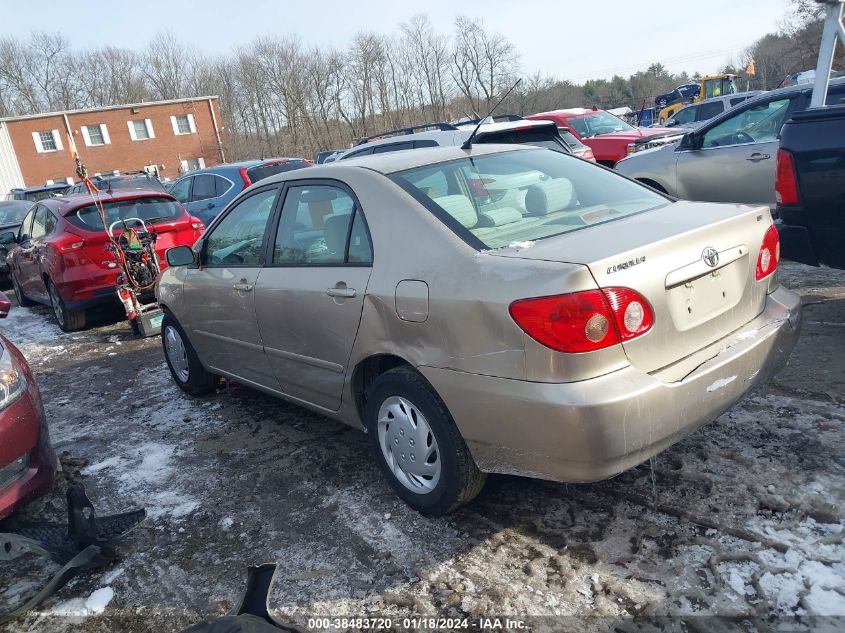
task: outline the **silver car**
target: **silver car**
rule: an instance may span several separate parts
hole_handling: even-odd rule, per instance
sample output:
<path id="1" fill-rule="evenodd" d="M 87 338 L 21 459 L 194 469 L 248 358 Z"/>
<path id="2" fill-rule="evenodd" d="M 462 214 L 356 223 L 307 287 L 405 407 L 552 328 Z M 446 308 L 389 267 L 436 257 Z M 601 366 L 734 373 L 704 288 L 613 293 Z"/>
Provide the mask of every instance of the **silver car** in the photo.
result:
<path id="1" fill-rule="evenodd" d="M 171 248 L 157 292 L 165 313 L 161 330 L 166 360 L 177 385 L 192 395 L 215 389 L 222 375 L 367 431 L 377 461 L 397 494 L 419 511 L 441 515 L 469 502 L 481 489 L 487 472 L 508 473 L 564 481 L 598 481 L 637 465 L 713 419 L 784 364 L 797 340 L 801 314 L 799 298 L 778 284 L 778 237 L 767 208 L 678 202 L 592 163 L 547 149 L 496 145 L 423 149 L 348 160 L 271 177 L 246 190 L 225 209 L 195 246 Z"/>
<path id="2" fill-rule="evenodd" d="M 688 133 L 678 142 L 638 153 L 619 161 L 614 168 L 619 172 L 669 194 L 687 200 L 743 203 L 775 207 L 775 170 L 780 130 L 792 112 L 808 108 L 812 86 L 802 85 L 764 93 L 744 102 Z M 845 96 L 845 80 L 831 81 L 828 102 L 836 103 Z"/>

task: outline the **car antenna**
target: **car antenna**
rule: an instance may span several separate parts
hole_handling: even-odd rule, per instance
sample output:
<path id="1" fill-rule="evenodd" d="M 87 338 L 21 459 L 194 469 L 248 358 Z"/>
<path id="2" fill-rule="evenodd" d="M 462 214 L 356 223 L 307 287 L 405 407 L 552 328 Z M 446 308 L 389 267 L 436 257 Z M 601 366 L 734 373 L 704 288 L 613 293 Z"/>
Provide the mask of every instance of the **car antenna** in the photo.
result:
<path id="1" fill-rule="evenodd" d="M 485 117 L 481 118 L 479 122 L 471 134 L 461 146 L 461 149 L 466 150 L 470 149 L 472 145 L 472 141 L 477 132 L 486 119 L 491 116 L 496 109 L 504 100 L 521 82 L 523 78 L 519 78 L 511 87 L 490 110 L 488 114 Z"/>

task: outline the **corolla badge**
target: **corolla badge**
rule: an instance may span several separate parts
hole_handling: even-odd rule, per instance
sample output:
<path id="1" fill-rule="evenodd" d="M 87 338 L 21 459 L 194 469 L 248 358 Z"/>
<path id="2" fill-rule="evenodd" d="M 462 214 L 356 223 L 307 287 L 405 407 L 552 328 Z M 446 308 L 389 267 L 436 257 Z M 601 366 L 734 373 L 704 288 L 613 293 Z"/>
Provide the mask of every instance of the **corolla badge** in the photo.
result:
<path id="1" fill-rule="evenodd" d="M 715 248 L 711 247 L 706 247 L 702 253 L 702 258 L 706 265 L 712 268 L 714 268 L 718 265 L 719 261 L 719 253 Z"/>

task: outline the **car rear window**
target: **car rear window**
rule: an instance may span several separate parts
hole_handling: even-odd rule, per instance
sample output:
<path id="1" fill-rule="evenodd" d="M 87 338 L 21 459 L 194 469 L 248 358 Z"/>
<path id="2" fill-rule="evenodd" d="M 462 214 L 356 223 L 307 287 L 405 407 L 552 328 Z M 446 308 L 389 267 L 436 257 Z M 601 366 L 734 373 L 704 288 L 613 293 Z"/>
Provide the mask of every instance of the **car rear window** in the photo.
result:
<path id="1" fill-rule="evenodd" d="M 528 242 L 547 238 L 665 206 L 671 203 L 666 197 L 616 174 L 566 154 L 541 150 L 526 150 L 461 159 L 394 173 L 389 177 L 407 191 L 470 244 L 480 250 L 502 248 L 517 242 Z"/>
<path id="2" fill-rule="evenodd" d="M 94 181 L 98 188 L 112 191 L 119 190 L 127 190 L 136 189 L 140 190 L 165 191 L 165 188 L 162 182 L 156 178 L 148 177 L 135 177 L 127 176 L 125 177 L 119 177 L 104 179 L 100 182 Z"/>
<path id="3" fill-rule="evenodd" d="M 481 144 L 501 143 L 508 144 L 518 144 L 538 146 L 560 152 L 565 152 L 569 149 L 564 146 L 554 125 L 531 127 L 520 130 L 507 130 L 496 132 L 479 134 L 475 142 Z"/>
<path id="4" fill-rule="evenodd" d="M 153 223 L 171 220 L 178 218 L 184 214 L 184 208 L 176 201 L 169 198 L 159 197 L 147 197 L 121 201 L 110 201 L 103 204 L 106 214 L 106 224 L 110 225 L 115 222 L 132 218 L 138 218 L 148 223 Z M 104 230 L 101 213 L 97 205 L 91 204 L 70 212 L 66 217 L 70 223 L 82 229 L 90 231 Z"/>
<path id="5" fill-rule="evenodd" d="M 248 169 L 247 174 L 251 182 L 254 183 L 273 175 L 308 166 L 308 163 L 302 160 L 290 160 L 286 161 L 264 163 Z"/>

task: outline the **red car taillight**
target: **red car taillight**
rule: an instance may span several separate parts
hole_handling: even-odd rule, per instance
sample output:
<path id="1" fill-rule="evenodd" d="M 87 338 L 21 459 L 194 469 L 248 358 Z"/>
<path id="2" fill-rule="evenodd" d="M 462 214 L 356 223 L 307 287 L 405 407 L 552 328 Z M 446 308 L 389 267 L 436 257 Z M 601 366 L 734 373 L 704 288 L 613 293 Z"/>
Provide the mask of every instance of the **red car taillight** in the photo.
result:
<path id="1" fill-rule="evenodd" d="M 58 238 L 55 242 L 55 246 L 60 253 L 66 253 L 76 251 L 82 249 L 85 245 L 84 239 L 76 235 L 67 233 Z"/>
<path id="2" fill-rule="evenodd" d="M 638 292 L 627 288 L 605 288 L 555 296 L 519 300 L 512 303 L 509 311 L 515 322 L 530 336 L 549 348 L 568 353 L 578 353 L 599 350 L 642 335 L 652 327 L 654 318 L 650 305 Z"/>
<path id="3" fill-rule="evenodd" d="M 247 168 L 242 167 L 238 170 L 244 184 L 244 188 L 249 187 L 252 183 L 247 172 Z"/>
<path id="4" fill-rule="evenodd" d="M 775 186 L 777 203 L 781 205 L 795 205 L 800 203 L 800 198 L 794 161 L 791 153 L 780 148 L 777 153 L 776 181 Z"/>
<path id="5" fill-rule="evenodd" d="M 204 223 L 198 218 L 191 216 L 190 218 L 191 226 L 194 230 L 199 231 L 204 231 L 205 227 Z"/>
<path id="6" fill-rule="evenodd" d="M 777 269 L 780 256 L 780 249 L 779 234 L 773 223 L 765 234 L 758 257 L 756 268 L 756 279 L 759 281 L 769 276 Z"/>

